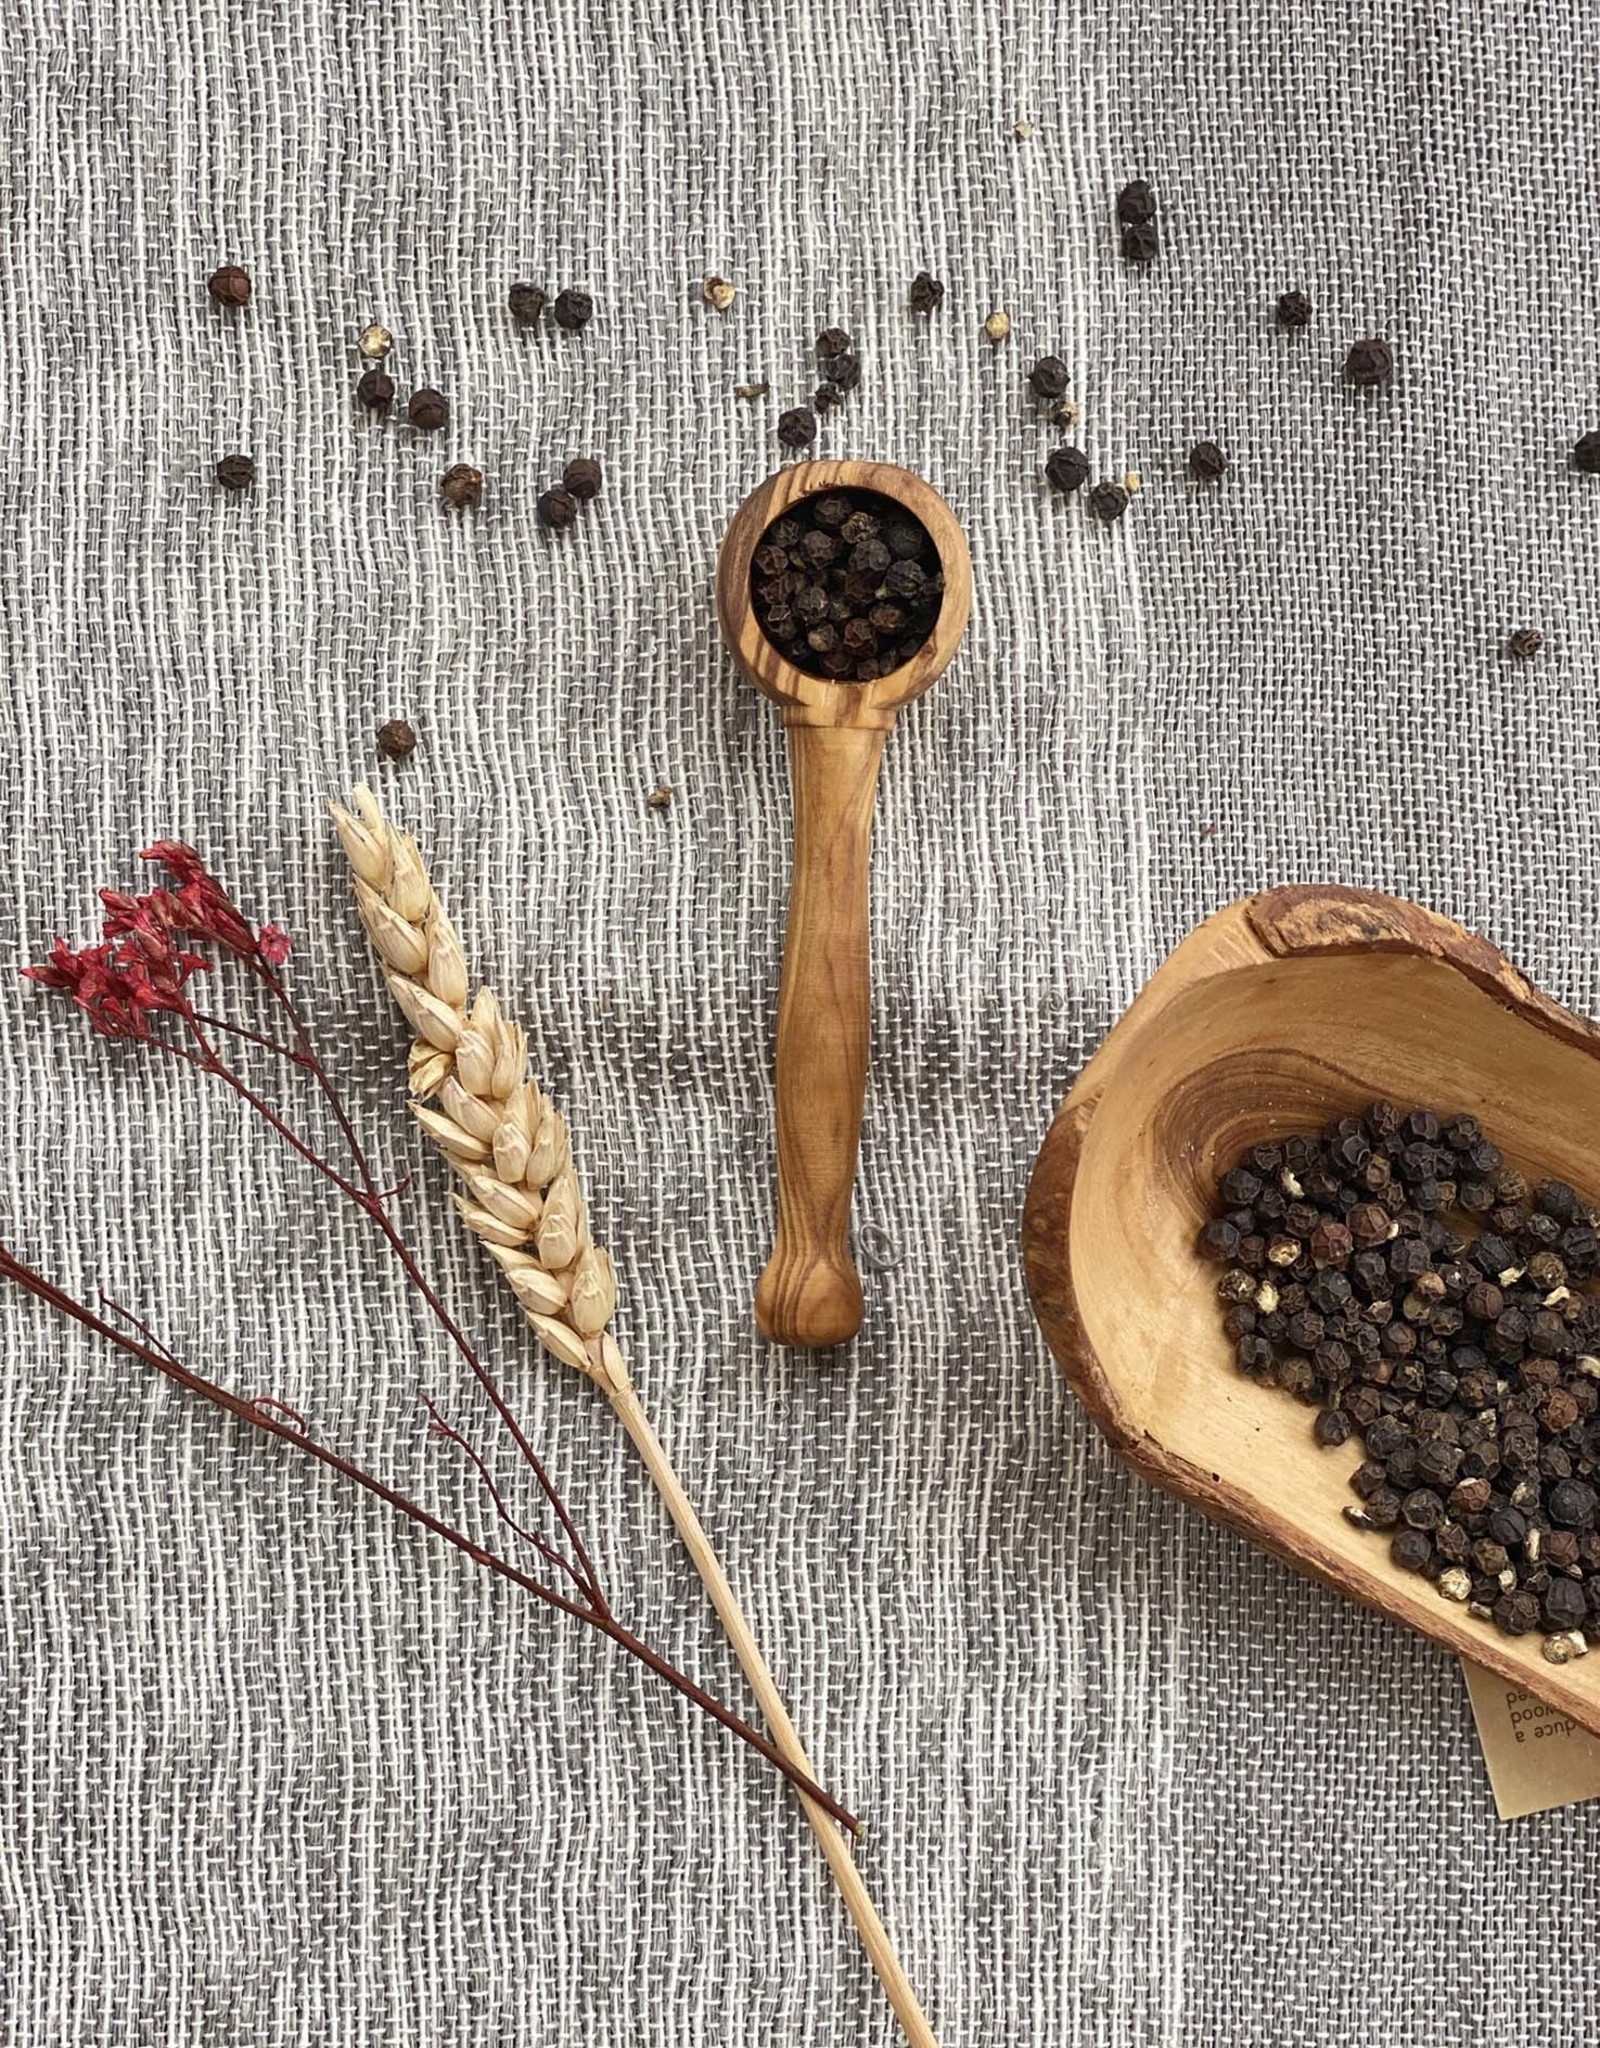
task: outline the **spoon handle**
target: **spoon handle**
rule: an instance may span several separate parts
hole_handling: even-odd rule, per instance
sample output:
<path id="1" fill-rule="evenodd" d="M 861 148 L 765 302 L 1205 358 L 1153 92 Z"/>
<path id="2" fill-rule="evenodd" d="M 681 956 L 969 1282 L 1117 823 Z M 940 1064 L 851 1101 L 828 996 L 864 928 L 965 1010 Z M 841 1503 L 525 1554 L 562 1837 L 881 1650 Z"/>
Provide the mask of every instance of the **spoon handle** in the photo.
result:
<path id="1" fill-rule="evenodd" d="M 776 1081 L 778 1174 L 776 1243 L 756 1290 L 756 1319 L 763 1334 L 778 1343 L 814 1349 L 844 1342 L 860 1329 L 864 1299 L 849 1245 L 850 1212 L 866 1086 L 870 1014 L 868 878 L 873 805 L 886 730 L 794 724 L 788 728 L 795 822 L 794 866 L 779 1003 Z"/>

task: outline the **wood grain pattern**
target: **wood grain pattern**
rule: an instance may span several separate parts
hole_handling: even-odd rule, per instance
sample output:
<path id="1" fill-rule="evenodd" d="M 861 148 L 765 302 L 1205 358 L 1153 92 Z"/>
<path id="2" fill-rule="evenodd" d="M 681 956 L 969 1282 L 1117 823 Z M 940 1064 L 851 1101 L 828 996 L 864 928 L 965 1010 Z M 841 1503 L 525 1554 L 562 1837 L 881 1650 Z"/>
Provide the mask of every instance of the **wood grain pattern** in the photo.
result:
<path id="1" fill-rule="evenodd" d="M 1473 1110 L 1519 1169 L 1600 1191 L 1600 1032 L 1537 991 L 1492 945 L 1433 912 L 1373 892 L 1303 886 L 1235 902 L 1192 934 L 1165 963 L 1085 1068 L 1052 1125 L 1035 1167 L 1024 1212 L 1023 1254 L 1035 1314 L 1067 1378 L 1115 1449 L 1146 1477 L 1312 1576 L 1516 1682 L 1600 1732 L 1600 1653 L 1563 1667 L 1544 1661 L 1538 1635 L 1512 1639 L 1440 1598 L 1429 1583 L 1392 1565 L 1386 1544 L 1343 1520 L 1359 1443 L 1328 1452 L 1315 1444 L 1304 1407 L 1237 1374 L 1221 1325 L 1214 1271 L 1193 1249 L 1217 1171 L 1249 1142 L 1347 1114 L 1377 1096 Z"/>
<path id="2" fill-rule="evenodd" d="M 756 1317 L 762 1332 L 778 1343 L 813 1348 L 843 1343 L 858 1332 L 863 1314 L 862 1289 L 849 1247 L 850 1212 L 867 1078 L 870 1005 L 868 914 L 872 811 L 884 742 L 900 708 L 930 687 L 956 652 L 971 606 L 971 565 L 964 535 L 943 499 L 921 479 L 892 465 L 848 460 L 798 463 L 769 478 L 739 507 L 722 545 L 717 576 L 718 621 L 734 659 L 760 692 L 781 705 L 789 737 L 795 812 L 795 859 L 779 1010 L 777 1061 L 778 1196 L 775 1250 L 756 1287 Z M 927 529 L 940 558 L 945 590 L 934 632 L 910 662 L 865 685 L 806 675 L 766 638 L 755 615 L 750 584 L 753 554 L 770 523 L 798 501 L 834 489 L 870 491 L 896 501 Z"/>
<path id="3" fill-rule="evenodd" d="M 817 1347 L 847 1341 L 861 1327 L 863 1292 L 850 1249 L 850 1213 L 867 1079 L 870 1002 L 868 943 L 869 852 L 875 791 L 887 732 L 878 728 L 796 726 L 789 731 L 795 825 L 795 857 L 779 1004 L 776 1066 L 778 1171 L 776 1243 L 755 1294 L 757 1324 L 771 1341 Z"/>

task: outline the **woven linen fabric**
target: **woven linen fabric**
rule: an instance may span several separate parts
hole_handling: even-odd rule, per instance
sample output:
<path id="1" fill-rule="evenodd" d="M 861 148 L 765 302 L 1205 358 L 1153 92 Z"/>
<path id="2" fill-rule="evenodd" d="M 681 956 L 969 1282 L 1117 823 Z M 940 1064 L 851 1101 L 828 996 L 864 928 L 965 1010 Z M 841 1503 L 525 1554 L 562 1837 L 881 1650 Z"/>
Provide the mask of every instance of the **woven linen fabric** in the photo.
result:
<path id="1" fill-rule="evenodd" d="M 198 1078 L 103 1048 L 13 977 L 160 833 L 195 839 L 250 904 L 292 930 L 299 990 L 442 1294 L 493 1360 L 593 1545 L 620 1614 L 735 1705 L 744 1686 L 659 1505 L 597 1392 L 541 1356 L 402 1109 L 403 1037 L 360 936 L 323 799 L 370 773 L 431 860 L 476 969 L 529 1024 L 538 1070 L 569 1116 L 636 1376 L 827 1780 L 870 1819 L 864 1867 L 945 2047 L 1592 2041 L 1600 1807 L 1496 1822 L 1455 1665 L 1153 1494 L 1115 1464 L 1061 1386 L 1027 1314 L 1016 1247 L 1024 1180 L 1055 1101 L 1135 990 L 1195 920 L 1247 889 L 1326 877 L 1409 893 L 1487 932 L 1563 1001 L 1600 1005 L 1595 829 L 1600 486 L 1568 461 L 1600 407 L 1600 50 L 1578 5 L 1395 6 L 889 0 L 270 0 L 20 1 L 8 10 L 3 266 L 3 1199 L 4 1238 L 67 1285 L 124 1301 L 197 1367 L 302 1409 L 318 1431 L 487 1533 L 472 1474 L 422 1430 L 419 1387 L 483 1430 L 450 1355 L 359 1218 Z M 898 2036 L 795 1805 L 773 1772 L 609 1648 L 29 1303 L 0 1299 L 0 2038 L 11 2048 L 887 2045 Z M 754 1336 L 749 1301 L 771 1228 L 771 1041 L 787 877 L 788 779 L 779 724 L 719 650 L 710 587 L 725 520 L 777 460 L 775 414 L 811 391 L 810 340 L 833 321 L 858 338 L 864 376 L 817 446 L 904 462 L 944 490 L 972 539 L 977 599 L 960 659 L 889 742 L 874 853 L 874 1057 L 856 1214 L 875 1252 L 864 1333 L 837 1355 L 782 1354 Z M 1066 360 L 1094 473 L 1144 478 L 1118 526 L 1051 492 L 1026 366 L 1046 350 Z M 394 330 L 396 382 L 450 395 L 442 434 L 358 415 L 354 337 L 373 318 Z M 517 331 L 504 308 L 514 278 L 594 294 L 586 332 Z M 574 452 L 601 458 L 606 488 L 561 537 L 538 528 L 533 501 Z M 1156 186 L 1164 244 L 1146 271 L 1118 257 L 1113 194 L 1133 174 Z M 1392 389 L 1350 391 L 1342 354 L 1368 332 L 1395 347 Z M 488 479 L 475 514 L 440 507 L 439 474 L 466 459 Z M 419 733 L 407 765 L 374 769 L 373 730 L 399 714 Z M 213 307 L 203 281 L 224 260 L 253 273 L 248 310 Z M 1186 450 L 1209 437 L 1232 459 L 1219 488 L 1189 483 Z M 226 497 L 211 471 L 229 451 L 254 453 L 255 488 Z M 1293 285 L 1314 302 L 1309 330 L 1279 332 L 1271 307 Z M 922 267 L 948 286 L 931 319 L 905 305 Z M 1504 658 L 1514 626 L 1544 631 L 1535 663 Z M 738 285 L 726 314 L 700 301 L 707 271 Z"/>

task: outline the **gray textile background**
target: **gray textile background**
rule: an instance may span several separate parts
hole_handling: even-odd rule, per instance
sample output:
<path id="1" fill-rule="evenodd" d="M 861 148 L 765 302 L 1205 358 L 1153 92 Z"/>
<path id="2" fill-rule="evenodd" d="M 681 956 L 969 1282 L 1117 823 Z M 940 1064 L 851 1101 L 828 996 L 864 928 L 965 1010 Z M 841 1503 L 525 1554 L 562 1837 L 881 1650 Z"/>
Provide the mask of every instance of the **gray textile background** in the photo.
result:
<path id="1" fill-rule="evenodd" d="M 297 973 L 382 1160 L 419 1177 L 402 1210 L 449 1299 L 493 1353 L 596 1546 L 621 1610 L 732 1699 L 744 1695 L 697 1588 L 598 1397 L 537 1356 L 487 1267 L 461 1244 L 398 1097 L 401 1037 L 373 979 L 319 804 L 368 766 L 377 721 L 410 716 L 419 752 L 382 782 L 432 854 L 475 961 L 529 1022 L 623 1280 L 622 1337 L 826 1775 L 872 1816 L 871 1878 L 945 2044 L 1575 2043 L 1596 2034 L 1597 1808 L 1497 1824 L 1453 1667 L 1150 1494 L 1115 1467 L 1060 1389 L 1027 1317 L 1013 1245 L 1024 1178 L 1054 1101 L 1141 980 L 1202 913 L 1261 883 L 1330 875 L 1414 893 L 1486 930 L 1565 1001 L 1600 1005 L 1594 818 L 1600 487 L 1567 469 L 1571 439 L 1600 420 L 1600 55 L 1578 6 L 1345 8 L 771 0 L 35 5 L 10 8 L 2 266 L 5 825 L 3 1230 L 53 1273 L 135 1303 L 179 1350 L 471 1516 L 477 1496 L 418 1426 L 415 1387 L 454 1388 L 451 1366 L 354 1220 L 189 1079 L 105 1057 L 10 978 L 157 831 L 191 836 L 299 941 Z M 6 1299 L 0 1399 L 0 2037 L 9 2044 L 884 2045 L 895 2034 L 797 1813 L 767 1771 L 611 1654 L 27 1305 Z M 863 386 L 820 445 L 905 461 L 943 487 L 972 535 L 978 598 L 961 662 L 891 742 L 876 851 L 876 1048 L 859 1211 L 895 1248 L 858 1344 L 831 1359 L 773 1355 L 748 1326 L 769 1217 L 769 1048 L 787 863 L 781 734 L 718 652 L 708 588 L 724 520 L 775 461 L 774 412 L 806 392 L 808 339 L 831 319 L 860 337 Z M 1069 361 L 1096 471 L 1142 470 L 1147 488 L 1114 532 L 1046 492 L 1024 367 L 1046 348 Z M 354 333 L 375 315 L 397 332 L 396 377 L 446 389 L 455 420 L 434 442 L 354 416 Z M 503 286 L 521 276 L 591 288 L 600 311 L 581 340 L 511 330 Z M 1116 261 L 1109 205 L 1135 171 L 1159 187 L 1167 249 L 1148 276 Z M 604 496 L 554 544 L 533 523 L 535 493 L 578 450 L 606 461 Z M 1342 350 L 1370 330 L 1396 345 L 1391 393 L 1341 389 Z M 478 516 L 442 515 L 436 477 L 468 457 L 490 478 Z M 257 280 L 243 318 L 210 307 L 203 276 L 231 257 Z M 1234 459 L 1220 491 L 1191 487 L 1182 458 L 1206 434 Z M 260 465 L 249 502 L 223 502 L 209 471 L 234 446 Z M 1309 333 L 1279 335 L 1268 309 L 1294 283 L 1317 304 Z M 1499 652 L 1512 625 L 1541 625 L 1548 651 L 1518 671 Z M 924 264 L 950 287 L 929 324 L 903 310 Z M 725 318 L 697 302 L 707 268 L 739 283 Z M 998 352 L 976 330 L 995 304 L 1015 322 Z"/>

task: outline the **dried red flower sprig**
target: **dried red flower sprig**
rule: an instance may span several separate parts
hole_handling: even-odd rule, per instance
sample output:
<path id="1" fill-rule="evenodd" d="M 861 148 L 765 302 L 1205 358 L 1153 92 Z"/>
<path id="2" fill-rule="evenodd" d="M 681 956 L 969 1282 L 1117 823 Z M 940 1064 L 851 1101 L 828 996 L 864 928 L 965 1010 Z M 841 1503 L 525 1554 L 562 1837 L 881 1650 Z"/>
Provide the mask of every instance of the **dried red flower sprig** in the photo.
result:
<path id="1" fill-rule="evenodd" d="M 567 1591 L 535 1578 L 404 1496 L 384 1481 L 315 1439 L 304 1417 L 276 1397 L 242 1397 L 186 1367 L 136 1319 L 106 1302 L 125 1329 L 53 1285 L 0 1242 L 0 1275 L 188 1390 L 345 1477 L 464 1553 L 478 1565 L 603 1633 L 762 1755 L 852 1834 L 861 1832 L 855 1818 L 763 1736 L 615 1619 L 572 1517 L 488 1369 L 418 1268 L 385 1206 L 395 1191 L 381 1188 L 333 1082 L 279 973 L 290 952 L 289 938 L 275 924 L 250 921 L 192 847 L 163 839 L 140 856 L 163 866 L 170 884 L 136 896 L 105 888 L 102 940 L 75 949 L 58 937 L 45 960 L 22 970 L 27 979 L 69 997 L 99 1036 L 157 1050 L 220 1081 L 372 1220 L 489 1400 L 553 1513 L 569 1551 L 514 1519 L 484 1455 L 444 1419 L 431 1397 L 422 1396 L 433 1434 L 463 1450 L 483 1483 L 500 1522 L 567 1583 Z M 275 1058 L 312 1080 L 337 1126 L 352 1163 L 348 1173 L 335 1166 L 232 1066 L 219 1048 L 228 1039 Z M 287 1041 L 202 1010 L 194 1002 L 195 977 L 228 960 L 240 964 L 286 1021 Z M 222 958 L 210 961 L 192 948 L 213 946 Z"/>

